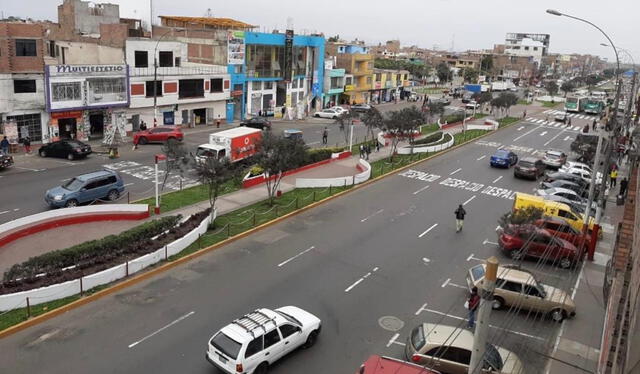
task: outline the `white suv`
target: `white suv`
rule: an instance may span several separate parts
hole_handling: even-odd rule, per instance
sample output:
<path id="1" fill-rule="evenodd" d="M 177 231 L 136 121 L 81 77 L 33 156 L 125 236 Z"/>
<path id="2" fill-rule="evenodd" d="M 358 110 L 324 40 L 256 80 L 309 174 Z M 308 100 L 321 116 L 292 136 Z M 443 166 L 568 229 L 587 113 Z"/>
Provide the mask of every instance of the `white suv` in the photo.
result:
<path id="1" fill-rule="evenodd" d="M 321 329 L 321 322 L 319 318 L 297 307 L 291 306 L 286 306 L 273 310 L 264 308 L 256 310 L 234 321 L 221 329 L 209 340 L 206 358 L 210 363 L 227 373 L 258 374 L 263 374 L 267 372 L 268 366 L 292 351 L 301 346 L 305 348 L 311 347 L 315 342 Z"/>

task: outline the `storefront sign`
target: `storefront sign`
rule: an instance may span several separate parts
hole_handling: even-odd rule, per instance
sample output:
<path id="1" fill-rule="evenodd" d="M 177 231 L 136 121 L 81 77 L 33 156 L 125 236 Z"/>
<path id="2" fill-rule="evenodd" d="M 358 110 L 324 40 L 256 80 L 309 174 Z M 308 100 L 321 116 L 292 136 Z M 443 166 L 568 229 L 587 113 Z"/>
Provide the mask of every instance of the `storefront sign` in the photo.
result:
<path id="1" fill-rule="evenodd" d="M 375 89 L 380 89 L 382 85 L 381 82 L 375 82 Z"/>
<path id="2" fill-rule="evenodd" d="M 239 97 L 243 95 L 243 90 L 233 90 L 232 92 L 231 90 L 230 96 L 235 97 Z"/>
<path id="3" fill-rule="evenodd" d="M 293 42 L 294 34 L 293 30 L 286 30 L 285 35 L 284 61 L 284 81 L 288 83 L 292 80 L 292 76 L 293 68 L 292 70 L 293 60 Z"/>
<path id="4" fill-rule="evenodd" d="M 121 64 L 117 65 L 47 65 L 49 76 L 96 76 L 115 75 L 122 76 L 126 75 L 126 64 Z"/>
<path id="5" fill-rule="evenodd" d="M 245 54 L 245 46 L 244 31 L 229 31 L 227 37 L 228 35 L 228 65 L 240 65 L 244 64 Z"/>
<path id="6" fill-rule="evenodd" d="M 344 91 L 347 92 L 352 91 L 356 88 L 355 87 L 354 85 L 345 85 L 344 87 Z"/>
<path id="7" fill-rule="evenodd" d="M 52 119 L 71 118 L 81 118 L 83 115 L 82 111 L 64 111 L 60 112 L 52 112 L 50 115 Z"/>

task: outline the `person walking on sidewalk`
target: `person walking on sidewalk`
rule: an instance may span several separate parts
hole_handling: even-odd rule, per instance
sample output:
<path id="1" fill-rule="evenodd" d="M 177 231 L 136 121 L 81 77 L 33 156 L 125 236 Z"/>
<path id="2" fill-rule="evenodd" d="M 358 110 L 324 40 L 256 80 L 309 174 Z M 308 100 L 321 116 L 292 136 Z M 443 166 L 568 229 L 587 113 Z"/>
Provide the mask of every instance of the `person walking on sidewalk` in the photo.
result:
<path id="1" fill-rule="evenodd" d="M 523 120 L 525 118 L 527 114 L 526 110 L 525 109 L 522 116 Z"/>
<path id="2" fill-rule="evenodd" d="M 610 185 L 611 187 L 615 187 L 616 186 L 616 182 L 618 174 L 618 173 L 617 169 L 612 169 L 610 175 Z"/>
<path id="3" fill-rule="evenodd" d="M 2 154 L 6 154 L 7 155 L 9 154 L 9 150 L 10 144 L 8 140 L 7 136 L 4 136 L 2 140 L 1 142 L 0 140 L 0 147 Z"/>
<path id="4" fill-rule="evenodd" d="M 619 195 L 626 196 L 626 194 L 628 186 L 628 181 L 626 177 L 624 177 L 621 181 L 619 192 Z"/>
<path id="5" fill-rule="evenodd" d="M 371 152 L 371 148 L 370 144 L 367 143 L 365 147 L 366 160 L 369 160 L 369 156 Z"/>
<path id="6" fill-rule="evenodd" d="M 29 154 L 31 153 L 31 141 L 29 136 L 27 136 L 27 137 L 23 139 L 23 143 L 24 147 L 26 153 Z"/>
<path id="7" fill-rule="evenodd" d="M 322 144 L 325 145 L 327 144 L 328 140 L 328 129 L 326 126 L 323 131 L 322 138 Z"/>
<path id="8" fill-rule="evenodd" d="M 380 148 L 380 142 L 376 140 L 375 142 L 376 152 L 379 152 Z"/>
<path id="9" fill-rule="evenodd" d="M 592 131 L 595 131 L 596 129 L 597 122 L 595 118 L 592 123 Z"/>
<path id="10" fill-rule="evenodd" d="M 467 301 L 468 315 L 468 323 L 467 327 L 472 330 L 475 326 L 475 322 L 476 312 L 480 302 L 480 298 L 478 294 L 478 289 L 474 286 L 471 291 L 471 292 Z"/>
<path id="11" fill-rule="evenodd" d="M 461 203 L 458 207 L 455 211 L 456 223 L 456 232 L 460 232 L 461 231 L 463 227 L 463 223 L 466 212 Z"/>

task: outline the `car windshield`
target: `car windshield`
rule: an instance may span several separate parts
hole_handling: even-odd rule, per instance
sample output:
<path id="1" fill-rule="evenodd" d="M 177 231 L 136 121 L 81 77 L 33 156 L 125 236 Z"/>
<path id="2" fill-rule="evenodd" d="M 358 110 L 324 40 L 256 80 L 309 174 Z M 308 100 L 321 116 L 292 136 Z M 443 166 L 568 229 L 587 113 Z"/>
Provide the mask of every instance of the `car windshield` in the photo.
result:
<path id="1" fill-rule="evenodd" d="M 546 156 L 551 159 L 559 159 L 560 157 L 560 155 L 555 153 L 547 153 Z"/>
<path id="2" fill-rule="evenodd" d="M 275 311 L 282 316 L 290 322 L 295 324 L 299 326 L 302 326 L 302 323 L 297 319 L 289 314 L 285 313 L 281 311 Z"/>
<path id="3" fill-rule="evenodd" d="M 485 356 L 484 361 L 486 366 L 492 367 L 493 371 L 498 371 L 502 370 L 504 364 L 503 363 L 502 358 L 499 353 L 497 349 L 491 344 L 487 344 L 485 350 Z"/>
<path id="4" fill-rule="evenodd" d="M 493 155 L 496 157 L 500 157 L 504 158 L 508 157 L 508 152 L 506 151 L 498 151 Z"/>
<path id="5" fill-rule="evenodd" d="M 531 168 L 535 166 L 534 163 L 526 161 L 521 161 L 520 164 L 521 167 Z"/>
<path id="6" fill-rule="evenodd" d="M 196 156 L 205 157 L 215 157 L 216 153 L 215 151 L 209 149 L 203 148 L 198 148 L 196 152 Z"/>
<path id="7" fill-rule="evenodd" d="M 78 190 L 83 186 L 84 182 L 76 178 L 74 178 L 62 185 L 62 188 L 66 189 L 70 191 L 74 191 Z"/>
<path id="8" fill-rule="evenodd" d="M 418 326 L 413 329 L 413 330 L 411 334 L 411 341 L 413 346 L 416 351 L 419 351 L 425 344 L 426 343 L 424 335 L 423 327 L 422 326 Z"/>
<path id="9" fill-rule="evenodd" d="M 220 332 L 212 338 L 211 343 L 214 347 L 221 351 L 230 358 L 235 359 L 237 358 L 242 345 L 221 332 Z"/>

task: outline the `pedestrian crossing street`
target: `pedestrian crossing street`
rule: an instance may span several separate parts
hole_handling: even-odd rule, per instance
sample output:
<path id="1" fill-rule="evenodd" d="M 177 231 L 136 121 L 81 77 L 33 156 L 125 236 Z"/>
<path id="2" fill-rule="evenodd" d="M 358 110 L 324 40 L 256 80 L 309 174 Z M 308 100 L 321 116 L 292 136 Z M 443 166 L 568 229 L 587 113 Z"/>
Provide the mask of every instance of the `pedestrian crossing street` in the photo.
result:
<path id="1" fill-rule="evenodd" d="M 552 115 L 563 113 L 566 113 L 567 117 L 571 118 L 584 119 L 592 120 L 597 118 L 597 116 L 595 115 L 584 114 L 576 113 L 571 113 L 559 110 L 554 110 L 548 109 L 550 110 L 546 110 L 542 113 Z"/>
<path id="2" fill-rule="evenodd" d="M 566 131 L 579 132 L 582 130 L 582 126 L 568 126 L 564 123 L 552 121 L 546 121 L 542 119 L 532 118 L 534 117 L 530 117 L 526 118 L 527 122 L 545 127 L 550 128 L 561 128 Z"/>

